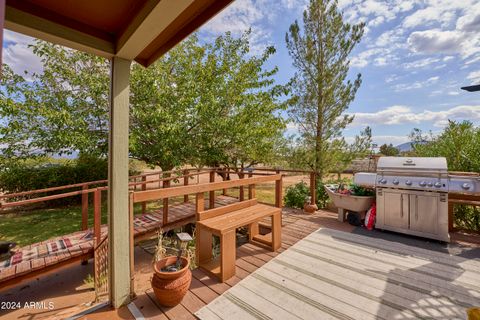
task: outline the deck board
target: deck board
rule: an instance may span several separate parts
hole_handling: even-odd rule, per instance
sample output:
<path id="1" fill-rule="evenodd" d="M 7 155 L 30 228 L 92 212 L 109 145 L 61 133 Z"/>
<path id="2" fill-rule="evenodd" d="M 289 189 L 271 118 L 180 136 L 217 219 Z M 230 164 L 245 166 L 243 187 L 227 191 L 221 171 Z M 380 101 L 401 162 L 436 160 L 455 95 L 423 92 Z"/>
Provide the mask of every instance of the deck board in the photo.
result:
<path id="1" fill-rule="evenodd" d="M 315 224 L 306 224 L 302 222 L 286 229 L 284 241 L 293 245 L 256 270 L 257 265 L 253 262 L 268 260 L 269 254 L 257 254 L 251 245 L 241 247 L 237 252 L 240 259 L 237 264 L 251 274 L 194 314 L 201 319 L 229 319 L 227 309 L 237 310 L 235 317 L 240 318 L 255 315 L 261 317 L 278 318 L 325 319 L 331 318 L 338 319 L 466 319 L 466 308 L 478 305 L 480 300 L 480 276 L 478 272 L 480 265 L 480 251 L 474 251 L 475 255 L 465 258 L 459 255 L 451 255 L 439 245 L 437 250 L 424 249 L 425 240 L 408 240 L 418 242 L 417 246 L 369 236 L 322 228 L 298 241 L 296 240 Z M 292 311 L 292 315 L 285 314 Z"/>

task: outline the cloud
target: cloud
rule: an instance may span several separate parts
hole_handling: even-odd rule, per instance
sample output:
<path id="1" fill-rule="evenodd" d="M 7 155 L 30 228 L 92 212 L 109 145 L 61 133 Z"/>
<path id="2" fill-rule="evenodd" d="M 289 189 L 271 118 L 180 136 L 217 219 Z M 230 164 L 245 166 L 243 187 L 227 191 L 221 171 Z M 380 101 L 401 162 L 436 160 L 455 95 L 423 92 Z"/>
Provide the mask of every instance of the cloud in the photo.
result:
<path id="1" fill-rule="evenodd" d="M 475 84 L 480 83 L 480 71 L 473 71 L 468 74 L 467 79 L 468 79 L 475 83 Z"/>
<path id="2" fill-rule="evenodd" d="M 29 71 L 29 73 L 43 73 L 43 68 L 40 57 L 36 56 L 28 45 L 33 43 L 34 39 L 30 37 L 8 30 L 4 30 L 3 62 L 10 66 L 15 73 L 23 75 L 25 70 Z M 27 75 L 26 80 L 31 80 Z"/>
<path id="3" fill-rule="evenodd" d="M 439 80 L 439 76 L 433 76 L 435 77 L 431 77 L 426 80 L 422 81 L 416 81 L 412 83 L 405 83 L 399 84 L 392 86 L 392 89 L 397 92 L 400 92 L 415 89 L 420 89 L 431 85 L 435 83 Z"/>
<path id="4" fill-rule="evenodd" d="M 439 58 L 429 57 L 430 58 L 426 58 L 417 60 L 411 62 L 403 63 L 403 67 L 406 69 L 411 69 L 424 68 L 433 64 L 440 61 L 440 59 Z"/>
<path id="5" fill-rule="evenodd" d="M 265 27 L 265 24 L 272 24 L 275 20 L 278 13 L 278 9 L 273 1 L 263 0 L 243 0 L 234 2 L 219 14 L 202 27 L 200 31 L 215 37 L 223 34 L 228 31 L 237 36 L 241 34 L 247 30 L 251 29 L 250 42 L 250 47 L 253 54 L 259 54 L 268 46 L 272 44 L 271 39 L 272 29 Z M 281 1 L 285 6 L 294 6 L 294 1 Z"/>
<path id="6" fill-rule="evenodd" d="M 432 111 L 426 110 L 419 112 L 412 111 L 412 108 L 405 106 L 391 106 L 377 112 L 367 113 L 352 113 L 355 117 L 351 125 L 354 126 L 391 125 L 418 124 L 428 122 L 433 123 L 434 126 L 439 127 L 444 127 L 447 123 L 448 120 L 455 120 L 459 121 L 464 120 L 468 120 L 476 122 L 480 121 L 480 105 L 462 105 L 447 110 L 439 111 Z"/>

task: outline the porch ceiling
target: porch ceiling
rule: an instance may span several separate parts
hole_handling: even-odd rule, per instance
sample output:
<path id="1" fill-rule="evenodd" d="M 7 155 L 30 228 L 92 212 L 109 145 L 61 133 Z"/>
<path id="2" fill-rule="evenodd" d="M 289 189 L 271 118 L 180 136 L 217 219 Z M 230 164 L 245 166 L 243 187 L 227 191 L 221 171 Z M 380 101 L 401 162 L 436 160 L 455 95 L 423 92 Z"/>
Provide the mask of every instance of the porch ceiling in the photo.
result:
<path id="1" fill-rule="evenodd" d="M 149 65 L 187 36 L 232 2 L 233 0 L 81 0 L 6 0 L 5 15 L 5 28 L 38 38 L 109 58 L 115 56 L 129 60 L 134 60 L 145 66 Z"/>

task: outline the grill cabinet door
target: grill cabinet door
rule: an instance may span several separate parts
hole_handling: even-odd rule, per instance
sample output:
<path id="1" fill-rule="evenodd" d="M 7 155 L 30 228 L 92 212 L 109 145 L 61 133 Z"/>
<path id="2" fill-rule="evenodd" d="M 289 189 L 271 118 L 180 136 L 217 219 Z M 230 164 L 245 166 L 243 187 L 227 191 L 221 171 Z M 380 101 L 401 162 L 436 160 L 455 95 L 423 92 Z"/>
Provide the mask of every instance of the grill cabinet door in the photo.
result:
<path id="1" fill-rule="evenodd" d="M 384 216 L 385 220 L 384 225 L 399 228 L 408 228 L 409 210 L 409 202 L 408 195 L 402 193 L 398 191 L 385 191 L 384 194 L 384 208 L 385 212 Z"/>
<path id="2" fill-rule="evenodd" d="M 415 231 L 433 234 L 437 234 L 437 224 L 438 206 L 439 196 L 434 194 L 430 195 L 410 195 L 410 201 L 411 205 L 410 214 L 410 229 Z"/>

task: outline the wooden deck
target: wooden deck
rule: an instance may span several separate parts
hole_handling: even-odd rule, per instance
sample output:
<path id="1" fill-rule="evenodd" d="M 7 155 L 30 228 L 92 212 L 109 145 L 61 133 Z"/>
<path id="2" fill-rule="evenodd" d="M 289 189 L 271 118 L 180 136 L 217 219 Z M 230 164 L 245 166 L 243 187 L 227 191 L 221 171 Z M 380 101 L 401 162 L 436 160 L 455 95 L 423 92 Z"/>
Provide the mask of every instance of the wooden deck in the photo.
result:
<path id="1" fill-rule="evenodd" d="M 447 245 L 392 233 L 366 230 L 338 222 L 336 213 L 320 211 L 313 215 L 306 215 L 297 210 L 283 209 L 282 247 L 278 252 L 283 252 L 322 226 L 325 234 L 313 235 L 314 239 L 293 249 L 295 259 L 278 257 L 288 263 L 299 263 L 314 273 L 308 280 L 317 285 L 324 281 L 321 294 L 336 294 L 340 302 L 331 301 L 342 313 L 335 313 L 335 308 L 329 309 L 335 316 L 327 312 L 315 302 L 316 293 L 307 299 L 311 304 L 300 302 L 301 306 L 309 306 L 304 310 L 298 304 L 292 307 L 297 314 L 286 318 L 323 319 L 320 315 L 330 318 L 350 319 L 369 318 L 402 319 L 430 318 L 439 314 L 448 315 L 436 319 L 450 319 L 452 315 L 464 315 L 464 308 L 480 300 L 480 249 L 477 236 L 469 237 L 452 234 L 453 242 Z M 296 271 L 288 271 L 283 264 L 269 262 L 279 254 L 246 243 L 237 248 L 236 275 L 225 283 L 221 283 L 199 269 L 193 270 L 192 286 L 181 304 L 172 308 L 159 306 L 150 287 L 151 267 L 151 255 L 137 247 L 135 270 L 137 298 L 134 302 L 146 319 L 197 319 L 194 314 L 230 289 L 236 293 L 239 282 L 258 270 L 260 276 L 289 272 L 288 278 L 296 278 Z M 263 296 L 272 295 L 280 300 L 272 300 L 278 305 L 284 302 L 280 296 L 286 292 L 267 285 L 271 292 L 264 292 Z M 318 261 L 317 257 L 299 254 L 298 250 L 322 256 L 321 265 L 313 269 L 309 264 Z M 272 314 L 266 311 L 267 316 L 261 319 L 278 319 L 282 313 Z M 299 290 L 310 283 L 304 282 L 300 287 L 289 279 L 289 285 Z M 328 234 L 329 230 L 340 234 L 344 239 L 332 239 L 332 234 Z M 381 241 L 383 248 L 373 248 L 369 243 Z M 351 292 L 340 286 L 348 286 L 356 288 Z M 253 318 L 251 314 L 243 314 L 241 319 Z M 250 301 L 248 297 L 241 295 L 240 301 Z M 446 268 L 451 274 L 438 272 Z M 353 313 L 358 308 L 368 311 Z M 390 258 L 391 262 L 383 262 L 384 257 Z M 438 287 L 432 286 L 438 282 L 444 283 Z M 267 263 L 268 271 L 261 268 Z M 278 283 L 287 278 L 277 278 Z M 345 293 L 344 297 L 338 296 L 339 292 Z M 348 240 L 350 235 L 356 241 Z M 232 319 L 230 312 L 226 318 Z M 456 294 L 461 295 L 455 301 Z M 478 273 L 472 274 L 473 268 Z M 429 279 L 435 283 L 428 284 Z M 388 314 L 393 317 L 382 317 Z"/>
<path id="2" fill-rule="evenodd" d="M 93 235 L 93 229 L 72 233 L 38 243 L 15 249 L 15 254 L 8 260 L 0 262 L 0 284 L 3 289 L 28 279 L 54 271 L 59 268 L 68 266 L 93 257 L 94 242 Z M 134 220 L 134 236 L 136 242 L 140 241 L 151 236 L 160 228 L 166 231 L 195 221 L 195 203 L 193 201 L 172 206 L 169 208 L 168 223 L 164 226 L 162 222 L 163 214 L 161 210 L 154 211 L 143 215 L 137 215 Z M 233 197 L 217 196 L 214 206 L 221 206 L 238 201 Z M 102 236 L 105 236 L 107 232 L 107 225 L 102 225 Z"/>
<path id="3" fill-rule="evenodd" d="M 282 246 L 278 252 L 272 252 L 248 243 L 237 247 L 236 258 L 236 275 L 223 283 L 199 269 L 192 270 L 192 283 L 189 291 L 181 304 L 171 308 L 162 307 L 157 302 L 150 284 L 152 273 L 151 261 L 152 257 L 150 253 L 137 246 L 135 254 L 135 290 L 137 294 L 137 298 L 134 303 L 147 319 L 176 319 L 197 319 L 193 314 L 229 289 L 237 284 L 243 279 L 276 256 L 312 232 L 316 230 L 322 225 L 326 226 L 335 225 L 339 229 L 349 232 L 353 230 L 353 226 L 336 222 L 336 214 L 323 212 L 323 214 L 307 215 L 298 210 L 284 208 L 283 213 Z"/>
<path id="4" fill-rule="evenodd" d="M 466 309 L 480 304 L 480 255 L 475 259 L 456 256 L 382 239 L 322 228 L 314 232 L 256 271 L 233 288 L 196 313 L 199 318 L 205 320 L 216 319 L 375 319 L 466 319 Z"/>

